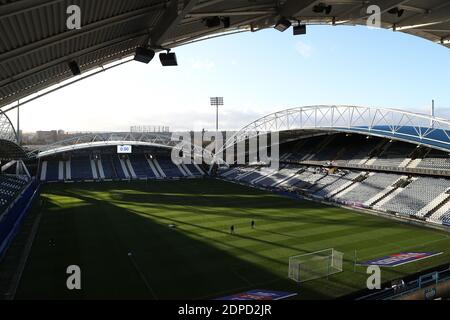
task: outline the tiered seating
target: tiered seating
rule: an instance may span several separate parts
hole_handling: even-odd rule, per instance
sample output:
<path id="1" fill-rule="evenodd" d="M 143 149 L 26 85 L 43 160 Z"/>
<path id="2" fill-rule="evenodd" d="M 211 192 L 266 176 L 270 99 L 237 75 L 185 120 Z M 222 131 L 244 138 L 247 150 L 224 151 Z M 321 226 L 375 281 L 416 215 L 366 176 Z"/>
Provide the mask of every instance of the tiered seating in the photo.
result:
<path id="1" fill-rule="evenodd" d="M 292 187 L 296 185 L 298 183 L 303 181 L 315 173 L 315 169 L 313 168 L 305 168 L 305 170 L 299 173 L 282 183 L 280 186 L 287 187 Z"/>
<path id="2" fill-rule="evenodd" d="M 376 160 L 372 165 L 379 166 L 394 167 L 398 167 L 408 156 L 415 148 L 414 145 L 401 142 L 392 142 L 385 150 Z"/>
<path id="3" fill-rule="evenodd" d="M 101 161 L 105 177 L 105 179 L 112 179 L 117 178 L 115 171 L 113 167 L 113 163 L 110 155 L 102 155 Z"/>
<path id="4" fill-rule="evenodd" d="M 383 209 L 405 215 L 415 215 L 424 207 L 438 196 L 446 191 L 449 187 L 449 180 L 445 179 L 441 179 L 424 177 L 420 177 L 415 180 L 404 188 L 399 194 L 389 201 L 381 206 Z"/>
<path id="5" fill-rule="evenodd" d="M 446 225 L 450 226 L 450 212 L 445 215 L 444 216 L 442 219 L 442 223 Z"/>
<path id="6" fill-rule="evenodd" d="M 59 161 L 55 160 L 51 160 L 47 162 L 47 171 L 46 180 L 49 181 L 57 181 L 59 177 Z"/>
<path id="7" fill-rule="evenodd" d="M 369 154 L 376 146 L 380 141 L 376 139 L 365 139 L 354 144 L 350 143 L 350 144 L 344 154 L 341 155 L 340 159 L 337 159 L 336 163 L 343 164 L 354 165 L 358 165 L 365 159 L 366 159 Z"/>
<path id="8" fill-rule="evenodd" d="M 348 171 L 338 171 L 340 172 L 332 173 L 327 173 L 325 177 L 317 181 L 308 191 L 314 193 L 324 188 L 329 185 L 334 183 L 342 177 L 346 175 Z"/>
<path id="9" fill-rule="evenodd" d="M 0 213 L 2 213 L 14 200 L 20 192 L 25 186 L 29 180 L 27 177 L 17 176 L 4 175 L 0 175 Z"/>
<path id="10" fill-rule="evenodd" d="M 158 162 L 162 170 L 163 170 L 167 177 L 182 177 L 184 176 L 180 171 L 176 165 L 169 159 L 158 159 Z"/>
<path id="11" fill-rule="evenodd" d="M 201 176 L 203 175 L 197 168 L 194 164 L 185 164 L 185 165 L 194 176 Z"/>
<path id="12" fill-rule="evenodd" d="M 129 158 L 134 170 L 137 177 L 138 178 L 153 178 L 156 176 L 155 175 L 151 169 L 146 158 L 145 158 L 144 154 L 137 154 L 135 155 L 130 155 Z"/>
<path id="13" fill-rule="evenodd" d="M 359 183 L 358 183 L 356 187 L 350 191 L 339 197 L 340 200 L 352 202 L 357 203 L 363 203 L 370 199 L 386 188 L 391 185 L 401 177 L 395 174 L 376 173 L 371 175 L 366 179 Z"/>
<path id="14" fill-rule="evenodd" d="M 258 178 L 257 176 L 256 180 L 254 179 L 252 183 L 259 184 L 261 180 L 265 179 L 266 177 L 271 175 L 279 171 L 283 166 L 279 167 L 281 168 L 276 169 L 269 167 L 262 167 L 260 168 Z"/>
<path id="15" fill-rule="evenodd" d="M 328 138 L 328 136 L 318 136 L 316 137 L 308 138 L 305 142 L 297 152 L 291 154 L 287 159 L 287 160 L 298 161 L 302 160 L 302 158 L 309 154 L 313 154 L 315 151 L 318 145 L 323 142 L 324 139 Z"/>
<path id="16" fill-rule="evenodd" d="M 89 157 L 85 156 L 87 157 L 72 158 L 71 161 L 71 166 L 72 180 L 86 180 L 93 179 L 91 165 Z"/>
<path id="17" fill-rule="evenodd" d="M 450 160 L 449 155 L 441 151 L 435 150 L 433 150 L 423 159 L 418 163 L 417 168 L 433 169 L 450 170 Z"/>
<path id="18" fill-rule="evenodd" d="M 331 177 L 336 178 L 335 182 L 329 184 L 322 188 L 317 188 L 313 189 L 313 192 L 315 192 L 315 195 L 318 196 L 325 198 L 327 197 L 333 192 L 344 186 L 345 184 L 350 182 L 351 181 L 359 175 L 359 173 L 351 172 L 348 173 L 341 176 L 336 174 L 330 175 L 330 180 L 332 178 Z M 321 180 L 321 183 L 325 184 L 327 182 Z M 319 186 L 322 187 L 322 185 Z"/>
<path id="19" fill-rule="evenodd" d="M 324 170 L 317 169 L 311 174 L 299 175 L 302 177 L 301 180 L 295 183 L 294 188 L 297 189 L 305 190 L 310 188 L 315 185 L 316 182 L 324 178 L 327 174 Z"/>
<path id="20" fill-rule="evenodd" d="M 253 171 L 257 170 L 258 167 L 252 166 L 248 167 L 239 167 L 239 169 L 237 171 L 234 179 L 239 181 L 244 178 L 248 175 L 252 173 Z M 234 175 L 234 174 L 235 173 L 231 174 Z"/>
<path id="21" fill-rule="evenodd" d="M 414 168 L 450 170 L 450 158 L 448 153 L 434 150 L 429 153 L 429 147 L 418 147 L 414 144 L 375 137 L 368 137 L 363 135 L 343 134 L 325 135 L 287 142 L 279 147 L 282 152 L 281 163 L 285 165 L 277 171 L 261 166 L 243 166 L 234 168 L 220 174 L 226 179 L 256 185 L 267 188 L 309 195 L 348 205 L 361 205 L 376 210 L 389 211 L 436 223 L 443 223 L 450 215 L 450 178 L 418 177 L 423 171 L 414 172 Z M 293 165 L 291 161 L 300 161 L 300 165 Z M 350 171 L 345 166 L 355 166 Z M 365 165 L 358 170 L 358 165 Z M 388 173 L 391 166 L 393 173 Z"/>
<path id="22" fill-rule="evenodd" d="M 273 169 L 266 167 L 259 167 L 251 173 L 240 179 L 240 181 L 250 183 L 255 180 L 263 177 L 273 172 Z"/>
<path id="23" fill-rule="evenodd" d="M 258 182 L 258 185 L 265 187 L 270 187 L 280 183 L 294 174 L 301 168 L 296 166 L 291 165 L 287 165 L 281 169 L 276 173 L 263 179 Z"/>
<path id="24" fill-rule="evenodd" d="M 112 159 L 115 171 L 116 172 L 119 179 L 126 179 L 127 177 L 122 168 L 120 160 L 116 155 L 112 155 Z"/>
<path id="25" fill-rule="evenodd" d="M 346 139 L 338 137 L 331 137 L 331 139 L 325 147 L 313 156 L 310 160 L 319 161 L 330 161 L 335 159 L 335 158 L 345 146 L 347 143 Z"/>

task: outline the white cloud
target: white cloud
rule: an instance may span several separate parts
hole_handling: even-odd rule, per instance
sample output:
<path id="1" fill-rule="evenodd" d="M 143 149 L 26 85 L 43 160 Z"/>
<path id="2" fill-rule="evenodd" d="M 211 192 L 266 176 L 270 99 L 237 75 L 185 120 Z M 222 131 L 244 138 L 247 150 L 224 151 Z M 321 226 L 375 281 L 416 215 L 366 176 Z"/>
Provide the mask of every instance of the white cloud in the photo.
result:
<path id="1" fill-rule="evenodd" d="M 313 47 L 308 44 L 300 41 L 296 43 L 295 48 L 298 54 L 305 58 L 309 58 L 312 55 L 313 51 Z"/>
<path id="2" fill-rule="evenodd" d="M 216 67 L 215 63 L 214 62 L 209 60 L 204 60 L 198 59 L 194 61 L 193 60 L 192 67 L 195 69 L 201 70 L 210 71 Z"/>

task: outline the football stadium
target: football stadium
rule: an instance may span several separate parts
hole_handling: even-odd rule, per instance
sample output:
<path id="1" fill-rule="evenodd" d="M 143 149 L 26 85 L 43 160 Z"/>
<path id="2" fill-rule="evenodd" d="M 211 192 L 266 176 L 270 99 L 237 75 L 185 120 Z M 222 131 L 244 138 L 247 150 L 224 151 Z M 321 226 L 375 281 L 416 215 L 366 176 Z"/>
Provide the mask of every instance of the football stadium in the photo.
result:
<path id="1" fill-rule="evenodd" d="M 373 26 L 380 17 L 379 28 L 393 30 L 436 43 L 432 45 L 450 47 L 450 4 L 443 0 L 338 1 L 334 0 L 135 0 L 0 0 L 0 145 L 0 300 L 71 299 L 229 300 L 429 300 L 450 298 L 450 119 L 436 116 L 433 105 L 430 113 L 376 106 L 307 104 L 288 108 L 276 108 L 233 131 L 219 130 L 217 121 L 215 131 L 176 131 L 163 126 L 122 131 L 100 131 L 91 122 L 92 132 L 71 134 L 64 138 L 40 143 L 25 143 L 18 109 L 81 81 L 125 64 L 177 66 L 177 48 L 200 42 L 206 47 L 213 38 L 268 29 L 304 36 L 311 25 Z M 223 106 L 223 97 L 211 97 L 211 107 Z"/>

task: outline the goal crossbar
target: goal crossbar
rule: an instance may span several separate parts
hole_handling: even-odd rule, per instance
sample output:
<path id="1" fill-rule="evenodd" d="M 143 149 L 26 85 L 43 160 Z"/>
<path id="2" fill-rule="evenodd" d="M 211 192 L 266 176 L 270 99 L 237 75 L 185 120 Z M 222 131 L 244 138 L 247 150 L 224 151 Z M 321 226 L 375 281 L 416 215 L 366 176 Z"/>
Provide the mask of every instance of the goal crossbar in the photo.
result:
<path id="1" fill-rule="evenodd" d="M 342 272 L 343 253 L 331 248 L 310 253 L 293 256 L 289 258 L 289 268 L 288 277 L 297 282 L 303 282 L 319 278 L 326 277 L 330 275 Z"/>

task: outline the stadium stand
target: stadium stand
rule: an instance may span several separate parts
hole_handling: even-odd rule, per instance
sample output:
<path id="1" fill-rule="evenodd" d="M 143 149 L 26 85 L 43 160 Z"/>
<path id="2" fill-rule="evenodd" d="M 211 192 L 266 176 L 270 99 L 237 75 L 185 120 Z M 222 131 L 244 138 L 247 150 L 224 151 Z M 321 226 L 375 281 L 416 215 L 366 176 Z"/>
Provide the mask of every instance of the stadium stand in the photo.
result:
<path id="1" fill-rule="evenodd" d="M 117 172 L 114 166 L 113 161 L 110 155 L 102 155 L 100 160 L 99 161 L 102 165 L 105 177 L 105 179 L 115 179 L 118 177 Z"/>
<path id="2" fill-rule="evenodd" d="M 426 173 L 436 170 L 449 170 L 450 160 L 445 152 L 409 143 L 378 137 L 344 133 L 335 134 L 316 135 L 281 144 L 280 168 L 276 170 L 267 166 L 260 165 L 252 166 L 237 166 L 218 172 L 225 179 L 268 189 L 293 192 L 350 206 L 364 207 L 439 224 L 444 224 L 450 214 L 450 178 L 423 175 L 424 171 L 419 171 L 414 175 L 415 170 L 427 169 Z"/>
<path id="3" fill-rule="evenodd" d="M 169 159 L 166 159 L 162 158 L 160 159 L 154 159 L 154 161 L 157 165 L 162 170 L 166 177 L 171 178 L 181 177 L 184 176 L 183 174 L 177 166 Z"/>
<path id="4" fill-rule="evenodd" d="M 414 145 L 401 142 L 397 142 L 389 142 L 383 150 L 383 152 L 377 157 L 373 163 L 373 165 L 383 166 L 390 167 L 396 167 L 400 166 L 410 153 L 415 149 Z"/>
<path id="5" fill-rule="evenodd" d="M 25 176 L 0 175 L 0 212 L 2 212 L 14 201 L 16 197 L 29 181 L 29 178 Z"/>
<path id="6" fill-rule="evenodd" d="M 93 176 L 91 164 L 90 159 L 87 157 L 80 157 L 78 158 L 73 158 L 71 159 L 72 175 L 72 179 L 76 181 L 79 180 L 91 180 L 94 178 Z"/>
<path id="7" fill-rule="evenodd" d="M 392 211 L 401 214 L 412 216 L 418 216 L 417 213 L 429 203 L 441 194 L 446 192 L 449 187 L 449 180 L 445 179 L 442 179 L 423 177 L 413 178 L 414 180 L 393 198 L 382 206 L 383 209 L 387 211 Z"/>
<path id="8" fill-rule="evenodd" d="M 155 176 L 148 163 L 146 158 L 144 154 L 136 154 L 134 155 L 130 155 L 129 158 L 132 166 L 137 177 L 138 178 L 154 178 Z"/>
<path id="9" fill-rule="evenodd" d="M 434 169 L 438 168 L 439 169 L 450 170 L 450 159 L 448 156 L 448 154 L 442 151 L 436 150 L 431 150 L 427 155 L 427 156 L 420 161 L 417 165 L 416 167 L 419 168 Z"/>
<path id="10" fill-rule="evenodd" d="M 83 150 L 67 153 L 63 155 L 54 155 L 48 158 L 42 158 L 39 175 L 41 182 L 74 181 L 131 180 L 142 180 L 149 179 L 195 177 L 201 177 L 205 175 L 207 170 L 204 170 L 201 165 L 193 163 L 177 165 L 172 162 L 170 155 L 167 151 L 160 153 L 155 157 L 139 149 L 131 154 L 123 154 L 119 155 L 112 149 L 105 149 L 100 148 L 88 151 Z"/>
<path id="11" fill-rule="evenodd" d="M 46 162 L 46 176 L 45 180 L 50 181 L 57 181 L 58 179 L 58 164 L 59 162 L 55 160 L 51 160 Z"/>
<path id="12" fill-rule="evenodd" d="M 354 203 L 358 203 L 362 204 L 369 200 L 395 182 L 401 176 L 394 174 L 374 173 L 370 173 L 367 178 L 362 181 L 355 183 L 353 188 L 346 193 L 338 196 L 340 201 L 346 201 Z"/>
<path id="13" fill-rule="evenodd" d="M 333 191 L 340 188 L 341 186 L 350 181 L 351 181 L 359 175 L 355 173 L 347 171 L 340 171 L 342 172 L 329 174 L 324 178 L 317 182 L 314 186 L 310 188 L 310 191 L 314 193 L 315 195 L 320 197 L 325 198 Z"/>

